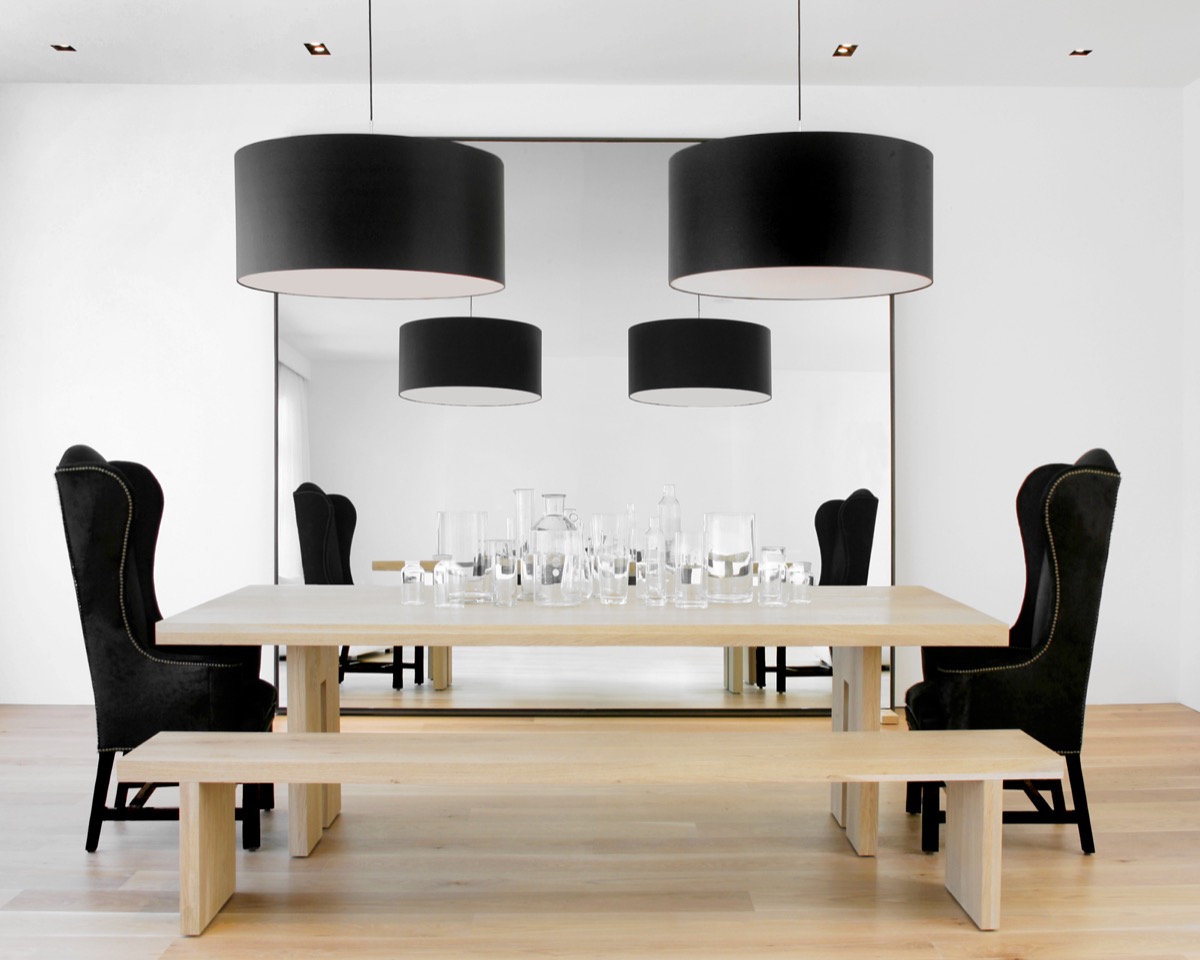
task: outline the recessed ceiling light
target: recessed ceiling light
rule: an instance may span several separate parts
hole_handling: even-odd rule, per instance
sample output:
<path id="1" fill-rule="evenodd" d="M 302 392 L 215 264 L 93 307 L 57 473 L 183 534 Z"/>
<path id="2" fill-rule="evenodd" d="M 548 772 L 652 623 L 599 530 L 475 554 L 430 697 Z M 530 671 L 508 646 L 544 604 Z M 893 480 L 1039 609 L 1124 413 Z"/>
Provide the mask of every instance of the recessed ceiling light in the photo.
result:
<path id="1" fill-rule="evenodd" d="M 1075 57 L 1085 57 L 1089 55 L 1093 52 L 1091 49 L 1075 49 L 1071 51 L 1070 56 Z"/>
<path id="2" fill-rule="evenodd" d="M 51 44 L 52 49 L 58 52 L 77 52 L 75 48 L 68 44 Z"/>
<path id="3" fill-rule="evenodd" d="M 304 43 L 305 46 L 310 54 L 315 56 L 326 55 L 330 55 L 330 52 L 327 46 L 323 43 Z"/>
<path id="4" fill-rule="evenodd" d="M 857 49 L 857 44 L 842 44 L 837 46 L 833 54 L 834 57 L 852 57 Z"/>

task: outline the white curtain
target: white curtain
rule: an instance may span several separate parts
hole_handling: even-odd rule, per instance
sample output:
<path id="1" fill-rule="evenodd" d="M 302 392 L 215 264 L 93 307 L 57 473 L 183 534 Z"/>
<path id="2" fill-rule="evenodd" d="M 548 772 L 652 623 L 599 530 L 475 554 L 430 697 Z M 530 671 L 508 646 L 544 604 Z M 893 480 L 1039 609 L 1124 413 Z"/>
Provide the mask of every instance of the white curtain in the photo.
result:
<path id="1" fill-rule="evenodd" d="M 303 582 L 303 576 L 292 492 L 310 476 L 309 430 L 307 380 L 281 362 L 278 367 L 278 420 L 279 434 L 278 465 L 279 475 L 278 488 L 279 532 L 278 537 L 279 583 Z"/>

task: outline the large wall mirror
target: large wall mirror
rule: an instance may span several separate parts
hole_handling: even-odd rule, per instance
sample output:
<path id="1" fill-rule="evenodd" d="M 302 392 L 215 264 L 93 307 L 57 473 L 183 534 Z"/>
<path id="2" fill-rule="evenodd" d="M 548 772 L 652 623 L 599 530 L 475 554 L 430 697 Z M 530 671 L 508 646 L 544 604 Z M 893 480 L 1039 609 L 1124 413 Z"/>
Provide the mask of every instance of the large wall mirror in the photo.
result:
<path id="1" fill-rule="evenodd" d="M 372 560 L 426 558 L 434 554 L 437 510 L 487 510 L 493 536 L 503 535 L 518 486 L 544 492 L 561 492 L 584 517 L 634 504 L 643 530 L 666 482 L 675 483 L 685 527 L 698 527 L 706 511 L 754 512 L 760 543 L 785 545 L 790 558 L 819 561 L 812 516 L 820 503 L 866 486 L 880 498 L 870 582 L 891 581 L 890 305 L 888 298 L 829 302 L 763 302 L 702 299 L 672 290 L 667 283 L 667 174 L 669 157 L 686 143 L 658 141 L 489 141 L 478 145 L 500 156 L 505 168 L 507 285 L 505 291 L 473 301 L 362 301 L 279 297 L 280 405 L 280 580 L 302 580 L 290 493 L 302 478 L 352 499 L 359 513 L 351 564 L 355 583 L 373 582 Z M 762 405 L 726 409 L 676 409 L 638 404 L 627 399 L 627 329 L 636 322 L 697 314 L 760 322 L 773 330 L 773 400 Z M 472 313 L 535 323 L 543 330 L 543 400 L 523 407 L 459 408 L 410 403 L 397 397 L 398 327 L 410 319 Z M 344 706 L 434 705 L 426 689 L 393 694 L 385 676 L 361 676 L 342 685 Z M 631 670 L 653 700 L 656 668 L 631 667 L 628 655 L 614 649 L 590 654 L 611 656 L 613 680 L 628 692 Z M 558 651 L 512 651 L 536 658 L 542 685 L 555 686 L 554 670 L 571 671 Z M 489 652 L 478 649 L 456 652 L 454 695 L 467 701 L 471 660 Z M 722 698 L 720 651 L 708 651 L 712 672 L 698 669 L 696 682 Z M 668 694 L 679 689 L 668 649 L 657 681 Z M 564 675 L 555 703 L 569 702 L 572 680 Z M 828 696 L 828 679 L 811 689 L 817 705 Z M 492 663 L 489 677 L 506 676 L 505 665 Z M 528 676 L 526 666 L 515 665 L 511 677 Z M 778 706 L 774 692 L 761 704 Z"/>

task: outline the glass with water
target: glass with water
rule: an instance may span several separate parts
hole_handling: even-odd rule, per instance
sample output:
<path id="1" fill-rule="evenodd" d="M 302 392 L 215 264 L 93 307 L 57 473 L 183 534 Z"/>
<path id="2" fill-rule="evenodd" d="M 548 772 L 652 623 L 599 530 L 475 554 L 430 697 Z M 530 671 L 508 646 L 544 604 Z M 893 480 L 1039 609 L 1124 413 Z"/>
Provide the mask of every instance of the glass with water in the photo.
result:
<path id="1" fill-rule="evenodd" d="M 424 576 L 424 572 L 419 562 L 414 560 L 410 560 L 405 562 L 401 572 L 401 604 L 406 605 L 420 605 L 422 601 L 422 588 Z"/>
<path id="2" fill-rule="evenodd" d="M 676 607 L 687 608 L 702 608 L 707 606 L 708 601 L 704 538 L 702 533 L 694 531 L 679 532 L 676 539 L 674 603 Z"/>
<path id="3" fill-rule="evenodd" d="M 709 513 L 704 515 L 704 560 L 706 567 L 708 600 L 720 603 L 749 603 L 753 598 L 753 560 L 755 549 L 755 518 L 753 514 L 731 514 Z"/>
<path id="4" fill-rule="evenodd" d="M 601 513 L 593 516 L 592 522 L 593 532 L 592 545 L 597 574 L 597 593 L 602 604 L 626 604 L 628 594 L 629 544 L 628 520 L 625 515 L 613 513 Z"/>
<path id="5" fill-rule="evenodd" d="M 787 572 L 785 548 L 777 546 L 763 546 L 758 569 L 758 603 L 763 606 L 785 606 L 787 602 L 785 591 Z"/>
<path id="6" fill-rule="evenodd" d="M 790 566 L 790 592 L 789 601 L 794 604 L 809 603 L 811 599 L 811 587 L 813 580 L 811 570 L 811 561 L 794 561 Z"/>
<path id="7" fill-rule="evenodd" d="M 513 541 L 505 539 L 487 540 L 487 551 L 490 562 L 494 595 L 494 603 L 499 606 L 512 606 L 516 603 L 518 594 L 517 574 L 521 558 Z"/>

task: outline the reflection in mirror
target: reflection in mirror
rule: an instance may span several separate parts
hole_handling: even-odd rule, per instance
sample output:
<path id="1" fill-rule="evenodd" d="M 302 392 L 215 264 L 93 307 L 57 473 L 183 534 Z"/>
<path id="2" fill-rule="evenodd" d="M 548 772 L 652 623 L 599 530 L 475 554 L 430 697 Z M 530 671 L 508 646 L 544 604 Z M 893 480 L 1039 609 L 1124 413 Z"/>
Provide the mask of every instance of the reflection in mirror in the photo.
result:
<path id="1" fill-rule="evenodd" d="M 507 287 L 486 299 L 437 301 L 361 301 L 279 297 L 280 381 L 280 580 L 302 581 L 291 500 L 293 488 L 304 478 L 353 500 L 359 517 L 351 559 L 355 583 L 377 582 L 371 561 L 427 558 L 435 552 L 436 514 L 443 510 L 487 510 L 491 536 L 502 536 L 515 508 L 514 487 L 534 487 L 538 493 L 559 492 L 585 517 L 634 505 L 643 531 L 666 483 L 675 483 L 684 528 L 699 528 L 704 512 L 754 512 L 759 543 L 785 545 L 789 559 L 820 561 L 812 519 L 819 504 L 866 486 L 880 498 L 870 582 L 890 583 L 891 534 L 889 300 L 778 302 L 702 299 L 672 290 L 667 283 L 667 168 L 669 156 L 686 144 L 671 142 L 500 142 L 479 144 L 500 156 L 505 166 Z M 471 314 L 536 323 L 543 331 L 543 400 L 526 406 L 492 408 L 448 407 L 408 402 L 397 397 L 398 327 L 410 319 Z M 636 322 L 697 314 L 763 323 L 772 330 L 773 399 L 761 405 L 731 408 L 668 408 L 635 403 L 627 398 L 627 329 Z M 393 695 L 384 677 L 346 677 L 342 702 L 349 707 L 363 687 L 384 707 Z M 625 691 L 654 671 L 631 667 L 628 651 L 598 651 L 612 659 L 611 678 Z M 457 652 L 454 694 L 467 697 L 468 660 L 494 654 L 480 649 Z M 787 707 L 797 705 L 807 689 L 828 703 L 828 679 L 789 686 Z M 719 651 L 699 651 L 714 666 L 697 679 L 722 699 Z M 674 692 L 680 683 L 669 667 L 681 651 L 662 650 L 661 688 Z M 523 651 L 547 671 L 563 651 Z M 540 681 L 567 702 L 572 682 Z M 426 695 L 408 687 L 397 698 Z M 756 698 L 775 707 L 775 693 Z M 492 678 L 507 674 L 493 663 Z"/>

